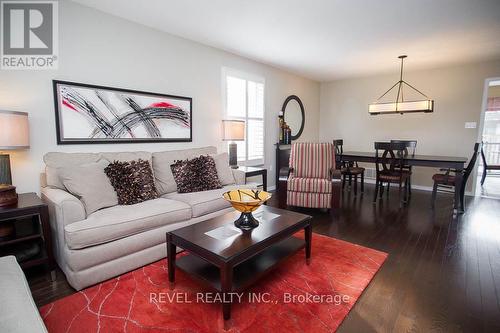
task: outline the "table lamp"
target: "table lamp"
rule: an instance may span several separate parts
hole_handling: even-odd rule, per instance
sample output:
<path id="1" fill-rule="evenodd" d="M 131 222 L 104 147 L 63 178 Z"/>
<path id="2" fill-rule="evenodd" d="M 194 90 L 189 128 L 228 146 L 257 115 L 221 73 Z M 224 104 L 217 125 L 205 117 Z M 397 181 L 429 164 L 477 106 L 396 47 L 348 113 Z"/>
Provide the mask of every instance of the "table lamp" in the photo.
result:
<path id="1" fill-rule="evenodd" d="M 14 185 L 12 187 L 12 182 L 10 162 L 10 157 L 8 154 L 2 153 L 2 151 L 27 149 L 29 148 L 29 132 L 28 113 L 11 111 L 4 111 L 0 110 L 0 206 L 12 205 L 17 203 L 17 196 Z"/>
<path id="2" fill-rule="evenodd" d="M 229 164 L 231 168 L 238 168 L 237 161 L 237 145 L 234 141 L 245 141 L 245 121 L 239 120 L 222 120 L 223 128 L 223 141 L 231 141 L 229 144 Z"/>

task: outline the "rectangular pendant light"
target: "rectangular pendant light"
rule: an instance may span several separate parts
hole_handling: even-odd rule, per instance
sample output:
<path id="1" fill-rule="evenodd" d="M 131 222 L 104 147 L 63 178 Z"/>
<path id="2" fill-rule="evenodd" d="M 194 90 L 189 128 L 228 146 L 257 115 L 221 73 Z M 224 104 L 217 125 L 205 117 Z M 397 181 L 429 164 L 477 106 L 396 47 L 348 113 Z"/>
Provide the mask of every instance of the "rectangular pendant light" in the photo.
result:
<path id="1" fill-rule="evenodd" d="M 377 103 L 369 104 L 369 113 L 373 115 L 380 114 L 398 114 L 416 112 L 421 112 L 428 113 L 433 112 L 434 104 L 434 100 L 422 100 L 420 101 L 409 101 L 401 102 Z"/>
<path id="2" fill-rule="evenodd" d="M 399 81 L 395 83 L 392 87 L 379 97 L 376 102 L 369 104 L 369 115 L 388 114 L 397 114 L 421 112 L 428 113 L 433 112 L 434 108 L 434 101 L 430 99 L 424 94 L 422 92 L 403 80 L 403 65 L 404 59 L 408 56 L 402 55 L 397 58 L 401 59 L 400 77 Z M 403 97 L 404 95 L 404 87 L 406 86 L 419 94 L 426 99 L 413 101 L 405 101 Z M 380 102 L 387 94 L 393 90 L 397 90 L 397 96 L 393 102 Z"/>

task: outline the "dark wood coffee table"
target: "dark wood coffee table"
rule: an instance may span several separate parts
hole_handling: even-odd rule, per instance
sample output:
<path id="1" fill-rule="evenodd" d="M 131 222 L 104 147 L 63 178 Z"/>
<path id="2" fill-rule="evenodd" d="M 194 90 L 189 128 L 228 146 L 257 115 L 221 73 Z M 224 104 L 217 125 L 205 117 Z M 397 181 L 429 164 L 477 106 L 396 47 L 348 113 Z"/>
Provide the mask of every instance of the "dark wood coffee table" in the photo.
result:
<path id="1" fill-rule="evenodd" d="M 175 271 L 176 267 L 221 293 L 225 300 L 232 298 L 223 296 L 228 293 L 240 292 L 254 283 L 281 261 L 305 247 L 306 259 L 308 264 L 311 256 L 311 243 L 312 233 L 311 216 L 272 207 L 263 206 L 253 215 L 261 222 L 258 227 L 249 232 L 243 232 L 234 226 L 233 222 L 238 218 L 240 213 L 236 211 L 176 230 L 167 233 L 168 270 L 169 280 L 172 284 L 175 280 Z M 231 302 L 222 302 L 224 320 L 230 319 Z M 190 253 L 176 260 L 176 246 L 185 250 Z M 302 229 L 306 230 L 304 240 L 291 236 Z"/>

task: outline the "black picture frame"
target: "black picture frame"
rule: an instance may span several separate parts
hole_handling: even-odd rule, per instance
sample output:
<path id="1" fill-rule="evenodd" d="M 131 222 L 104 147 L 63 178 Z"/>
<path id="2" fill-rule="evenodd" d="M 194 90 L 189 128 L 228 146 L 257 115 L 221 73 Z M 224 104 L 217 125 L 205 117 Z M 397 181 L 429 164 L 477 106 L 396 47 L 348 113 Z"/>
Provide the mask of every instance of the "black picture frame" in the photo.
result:
<path id="1" fill-rule="evenodd" d="M 301 113 L 302 121 L 301 120 L 301 125 L 298 131 L 295 135 L 291 135 L 291 140 L 297 140 L 301 135 L 304 129 L 305 123 L 305 110 L 303 104 L 301 100 L 298 96 L 294 95 L 289 95 L 285 100 L 282 106 L 283 118 L 285 118 L 286 108 L 289 102 L 293 100 L 295 100 L 299 105 Z"/>
<path id="2" fill-rule="evenodd" d="M 183 96 L 165 94 L 128 89 L 97 85 L 59 80 L 52 80 L 53 86 L 53 92 L 55 113 L 56 136 L 58 145 L 85 144 L 98 144 L 143 143 L 177 142 L 192 142 L 193 137 L 192 116 L 192 98 Z M 99 90 L 138 95 L 142 95 L 152 97 L 171 99 L 189 102 L 189 138 L 163 138 L 165 137 L 157 138 L 65 138 L 63 132 L 61 111 L 59 93 L 59 85 L 73 86 L 79 88 L 95 89 Z"/>

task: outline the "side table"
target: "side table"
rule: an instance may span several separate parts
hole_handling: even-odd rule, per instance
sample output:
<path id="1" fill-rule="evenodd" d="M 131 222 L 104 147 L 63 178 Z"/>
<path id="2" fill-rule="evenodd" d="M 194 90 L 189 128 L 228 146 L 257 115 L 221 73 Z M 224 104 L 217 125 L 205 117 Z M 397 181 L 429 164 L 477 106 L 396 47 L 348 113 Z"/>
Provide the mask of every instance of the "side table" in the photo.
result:
<path id="1" fill-rule="evenodd" d="M 51 231 L 49 221 L 48 207 L 36 193 L 24 193 L 18 195 L 18 203 L 15 205 L 0 207 L 0 224 L 5 223 L 14 223 L 14 230 L 21 220 L 31 219 L 33 232 L 27 234 L 14 231 L 13 235 L 7 239 L 0 240 L 0 253 L 3 255 L 16 255 L 16 247 L 22 243 L 38 243 L 40 247 L 39 253 L 28 259 L 19 263 L 23 269 L 39 265 L 47 264 L 50 271 L 52 280 L 55 281 L 55 263 L 52 250 L 52 246 Z"/>
<path id="2" fill-rule="evenodd" d="M 259 167 L 241 166 L 237 169 L 243 171 L 245 174 L 246 178 L 260 175 L 262 176 L 263 188 L 264 191 L 267 191 L 267 169 L 265 168 Z"/>

